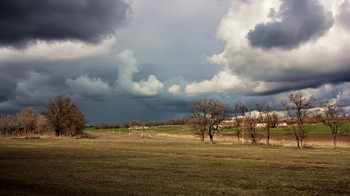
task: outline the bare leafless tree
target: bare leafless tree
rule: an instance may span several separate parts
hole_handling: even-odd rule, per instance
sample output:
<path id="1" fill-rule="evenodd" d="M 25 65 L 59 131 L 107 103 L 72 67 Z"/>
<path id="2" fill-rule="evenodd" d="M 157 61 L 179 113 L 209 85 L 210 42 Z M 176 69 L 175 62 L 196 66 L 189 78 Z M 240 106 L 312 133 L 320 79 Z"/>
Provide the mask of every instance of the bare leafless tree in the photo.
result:
<path id="1" fill-rule="evenodd" d="M 295 137 L 297 143 L 297 147 L 301 149 L 303 148 L 303 141 L 307 136 L 307 135 L 311 129 L 309 125 L 307 124 L 306 119 L 310 114 L 310 110 L 313 106 L 314 100 L 314 98 L 310 97 L 303 91 L 298 91 L 288 95 L 288 100 L 286 101 L 282 100 L 282 105 L 284 106 L 286 114 L 290 117 L 288 123 L 291 127 L 291 131 L 292 133 Z"/>
<path id="2" fill-rule="evenodd" d="M 221 102 L 215 99 L 198 99 L 193 102 L 191 110 L 191 114 L 190 119 L 192 119 L 193 129 L 200 135 L 201 141 L 204 141 L 205 134 L 207 133 L 209 137 L 211 142 L 214 143 L 213 139 L 215 134 L 219 132 L 221 122 L 225 120 L 229 117 L 230 110 L 228 105 Z"/>
<path id="3" fill-rule="evenodd" d="M 273 108 L 271 104 L 266 104 L 264 108 L 263 117 L 265 125 L 265 128 L 267 132 L 266 139 L 267 145 L 270 145 L 271 129 L 272 128 L 276 127 L 278 123 L 279 119 L 278 115 L 273 111 Z"/>
<path id="4" fill-rule="evenodd" d="M 242 103 L 240 102 L 235 102 L 234 105 L 234 114 L 235 124 L 234 128 L 235 134 L 237 138 L 238 142 L 240 142 L 240 137 L 242 136 L 243 126 L 243 119 L 244 121 L 243 115 L 241 109 Z M 242 138 L 242 143 L 244 143 L 244 138 Z"/>
<path id="5" fill-rule="evenodd" d="M 30 107 L 28 108 L 26 108 L 21 111 L 19 115 L 18 113 L 18 118 L 19 122 L 23 128 L 25 133 L 33 133 L 35 130 L 37 126 L 37 120 L 38 116 L 37 112 L 34 108 Z"/>
<path id="6" fill-rule="evenodd" d="M 6 135 L 10 134 L 9 125 L 9 120 L 7 116 L 7 115 L 0 113 L 0 128 L 1 134 L 8 134 Z"/>
<path id="7" fill-rule="evenodd" d="M 281 120 L 279 116 L 276 112 L 273 112 L 271 118 L 271 127 L 273 128 L 277 128 L 279 125 Z"/>
<path id="8" fill-rule="evenodd" d="M 81 133 L 85 126 L 85 119 L 83 114 L 74 103 L 72 103 L 70 98 L 58 96 L 54 99 L 47 105 L 45 106 L 47 110 L 43 113 L 47 119 L 48 123 L 52 126 L 55 132 L 56 136 L 65 135 L 76 135 Z"/>
<path id="9" fill-rule="evenodd" d="M 260 118 L 259 114 L 260 109 L 260 105 L 256 105 L 258 111 L 253 111 L 248 108 L 250 107 L 243 105 L 245 104 L 240 103 L 239 107 L 243 118 L 243 126 L 244 130 L 246 130 L 249 135 L 251 139 L 252 144 L 256 144 L 258 135 L 257 124 L 259 122 Z"/>
<path id="10" fill-rule="evenodd" d="M 49 123 L 47 119 L 44 115 L 39 115 L 37 119 L 37 127 L 36 129 L 39 134 L 48 133 L 53 132 L 53 128 L 52 127 Z"/>
<path id="11" fill-rule="evenodd" d="M 322 103 L 322 108 L 323 114 L 319 116 L 319 120 L 325 125 L 328 126 L 331 132 L 334 146 L 335 148 L 337 145 L 337 135 L 340 134 L 345 133 L 343 132 L 347 131 L 345 128 L 346 121 L 342 120 L 345 115 L 345 114 L 342 107 L 340 106 L 339 102 L 329 101 L 328 101 L 323 104 Z"/>
<path id="12" fill-rule="evenodd" d="M 204 141 L 206 132 L 206 128 L 203 123 L 202 123 L 200 119 L 196 118 L 193 118 L 192 114 L 191 116 L 189 116 L 187 121 L 189 126 L 190 126 L 194 133 L 194 134 L 199 136 L 202 143 Z"/>
<path id="13" fill-rule="evenodd" d="M 9 114 L 8 116 L 7 114 L 8 127 L 8 129 L 7 127 L 9 133 L 20 135 L 21 133 L 21 128 L 20 123 L 18 117 L 18 115 L 16 114 Z"/>

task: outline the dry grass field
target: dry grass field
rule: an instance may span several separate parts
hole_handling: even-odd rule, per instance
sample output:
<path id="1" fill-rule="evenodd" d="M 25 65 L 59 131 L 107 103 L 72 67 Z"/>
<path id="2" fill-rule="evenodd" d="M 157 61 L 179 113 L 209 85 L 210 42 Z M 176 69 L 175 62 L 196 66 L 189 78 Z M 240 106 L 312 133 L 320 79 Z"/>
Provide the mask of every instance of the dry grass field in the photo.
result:
<path id="1" fill-rule="evenodd" d="M 333 143 L 331 134 L 309 134 L 304 141 L 304 145 L 308 148 L 335 148 Z M 294 136 L 290 134 L 284 133 L 271 133 L 270 146 L 281 147 L 296 147 L 296 142 Z M 232 133 L 218 133 L 213 139 L 218 143 L 230 143 L 228 144 L 236 143 L 242 143 L 242 138 L 240 138 L 240 142 L 238 142 L 237 137 Z M 337 148 L 350 148 L 350 134 L 342 134 L 338 135 L 337 142 Z M 155 135 L 162 136 L 178 138 L 196 139 L 199 137 L 189 133 L 158 133 Z M 260 133 L 257 140 L 258 144 L 266 145 L 266 138 L 265 133 Z M 248 134 L 244 138 L 245 143 L 250 143 L 251 141 Z"/>
<path id="2" fill-rule="evenodd" d="M 224 142 L 219 142 L 214 145 L 207 143 L 200 143 L 197 139 L 187 138 L 179 138 L 157 135 L 150 139 L 142 138 L 136 134 L 98 133 L 88 132 L 88 138 L 80 139 L 69 138 L 23 139 L 11 139 L 7 137 L 0 138 L 0 195 L 298 195 L 350 195 L 350 148 L 328 149 L 311 149 L 299 150 L 287 147 L 267 147 L 263 145 L 235 144 Z"/>

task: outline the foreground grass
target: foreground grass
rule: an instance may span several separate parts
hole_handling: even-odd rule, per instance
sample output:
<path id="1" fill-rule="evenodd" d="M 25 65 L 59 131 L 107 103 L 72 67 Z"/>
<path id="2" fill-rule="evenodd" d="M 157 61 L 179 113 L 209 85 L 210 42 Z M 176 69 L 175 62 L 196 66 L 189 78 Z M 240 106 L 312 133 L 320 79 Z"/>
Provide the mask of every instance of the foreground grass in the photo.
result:
<path id="1" fill-rule="evenodd" d="M 102 133 L 89 133 L 95 135 L 97 139 L 0 139 L 0 195 L 219 195 L 223 194 L 236 195 L 293 195 L 297 194 L 306 195 L 350 195 L 350 149 L 315 149 L 302 151 L 291 148 L 268 148 L 264 146 L 216 144 L 202 144 L 197 141 L 189 140 L 181 140 L 162 137 L 155 137 L 151 139 L 142 139 L 137 136 L 119 135 L 114 134 L 112 139 L 101 139 Z"/>

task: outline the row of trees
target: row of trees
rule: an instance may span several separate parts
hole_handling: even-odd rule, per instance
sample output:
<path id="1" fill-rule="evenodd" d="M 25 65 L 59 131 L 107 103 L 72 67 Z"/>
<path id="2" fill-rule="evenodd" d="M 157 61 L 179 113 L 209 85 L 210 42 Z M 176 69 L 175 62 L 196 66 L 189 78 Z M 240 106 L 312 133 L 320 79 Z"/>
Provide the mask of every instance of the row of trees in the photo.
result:
<path id="1" fill-rule="evenodd" d="M 96 123 L 92 125 L 95 129 L 109 129 L 125 127 L 127 128 L 134 127 L 145 127 L 152 128 L 150 127 L 169 125 L 178 126 L 187 124 L 187 120 L 185 119 L 170 119 L 172 120 L 160 121 L 126 121 L 123 123 L 119 121 L 111 122 L 102 122 Z"/>
<path id="2" fill-rule="evenodd" d="M 70 136 L 81 134 L 86 122 L 83 114 L 74 103 L 72 103 L 70 98 L 64 97 L 59 96 L 54 99 L 48 104 L 45 106 L 46 110 L 40 115 L 35 109 L 30 107 L 24 109 L 18 114 L 0 114 L 0 132 L 7 135 L 14 134 L 19 135 L 23 133 L 38 133 L 42 134 L 43 133 L 54 132 L 56 136 L 67 135 L 72 135 Z"/>
<path id="3" fill-rule="evenodd" d="M 122 127 L 122 123 L 119 121 L 115 121 L 117 122 L 109 122 L 111 123 L 106 122 L 102 122 L 93 124 L 92 127 L 96 129 L 109 129 L 120 128 Z"/>
<path id="4" fill-rule="evenodd" d="M 258 131 L 258 127 L 263 127 L 266 131 L 266 139 L 268 146 L 270 143 L 271 128 L 277 127 L 280 123 L 285 122 L 288 126 L 289 132 L 294 136 L 298 148 L 303 148 L 303 142 L 311 128 L 310 124 L 318 122 L 328 126 L 333 137 L 333 143 L 335 147 L 337 143 L 337 135 L 349 130 L 345 127 L 346 121 L 345 113 L 337 101 L 329 101 L 323 104 L 316 110 L 314 107 L 315 99 L 308 96 L 304 91 L 299 91 L 289 94 L 288 99 L 280 101 L 285 113 L 285 118 L 281 118 L 273 108 L 271 104 L 267 104 L 264 106 L 257 104 L 252 109 L 240 102 L 233 103 L 233 110 L 226 104 L 214 99 L 203 99 L 195 100 L 192 105 L 190 118 L 190 123 L 193 129 L 200 137 L 202 142 L 207 134 L 212 144 L 214 136 L 220 129 L 225 128 L 229 125 L 235 128 L 235 133 L 239 142 L 243 132 L 248 133 L 253 144 L 257 143 Z M 232 119 L 232 112 L 233 114 L 234 124 L 229 124 L 225 123 L 228 119 Z"/>

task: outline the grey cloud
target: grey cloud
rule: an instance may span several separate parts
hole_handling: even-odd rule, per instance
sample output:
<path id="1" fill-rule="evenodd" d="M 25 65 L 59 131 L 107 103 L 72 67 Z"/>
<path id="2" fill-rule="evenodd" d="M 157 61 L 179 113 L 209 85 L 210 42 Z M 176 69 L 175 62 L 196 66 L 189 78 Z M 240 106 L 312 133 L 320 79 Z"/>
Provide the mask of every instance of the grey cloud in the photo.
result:
<path id="1" fill-rule="evenodd" d="M 266 72 L 263 74 L 261 74 L 265 76 L 258 76 L 254 79 L 259 79 L 263 81 L 270 82 L 278 82 L 284 84 L 277 88 L 258 93 L 252 93 L 247 95 L 272 95 L 288 91 L 295 90 L 301 90 L 307 88 L 318 88 L 326 84 L 340 84 L 346 82 L 350 82 L 350 78 L 348 74 L 350 71 L 350 66 L 340 69 L 327 72 L 317 72 L 317 70 L 313 71 L 309 70 L 304 70 L 298 69 L 280 72 L 277 76 L 273 76 Z"/>
<path id="2" fill-rule="evenodd" d="M 2 102 L 9 101 L 9 100 L 14 98 L 15 96 L 15 91 L 17 87 L 18 80 L 21 79 L 26 78 L 26 74 L 27 68 L 23 68 L 19 67 L 15 64 L 10 65 L 3 63 L 0 66 L 0 103 Z"/>
<path id="3" fill-rule="evenodd" d="M 349 30 L 350 30 L 350 2 L 347 0 L 346 0 L 341 4 L 340 9 L 340 13 L 338 18 L 341 23 Z"/>
<path id="4" fill-rule="evenodd" d="M 86 105 L 82 105 L 82 109 L 89 108 L 89 105 L 105 105 L 105 103 L 114 104 L 120 106 L 120 103 L 113 103 L 119 101 L 121 97 L 126 97 L 124 101 L 124 105 L 129 105 L 126 100 L 131 99 L 130 104 L 135 104 L 135 110 L 138 110 L 140 115 L 143 115 L 142 108 L 145 107 L 150 112 L 154 111 L 153 107 L 146 107 L 147 104 L 141 104 L 142 99 L 148 99 L 149 96 L 136 95 L 130 95 L 128 91 L 122 91 L 116 88 L 116 80 L 118 80 L 118 63 L 115 59 L 115 56 L 104 56 L 102 57 L 78 60 L 54 61 L 39 60 L 27 62 L 0 62 L 0 111 L 11 112 L 17 112 L 24 107 L 38 107 L 47 104 L 49 100 L 57 96 L 69 96 L 78 103 L 89 103 Z M 104 111 L 100 111 L 99 115 L 104 117 Z M 132 112 L 128 115 L 133 116 Z M 125 117 L 130 120 L 133 118 Z M 96 120 L 90 119 L 91 122 Z M 107 104 L 105 107 L 108 108 Z"/>
<path id="5" fill-rule="evenodd" d="M 289 0 L 283 2 L 278 13 L 275 13 L 273 9 L 268 16 L 280 16 L 281 21 L 257 24 L 254 29 L 249 31 L 247 37 L 252 46 L 267 49 L 275 48 L 290 49 L 296 48 L 301 44 L 324 35 L 326 31 L 332 27 L 334 20 L 331 12 L 325 11 L 324 7 L 316 0 Z"/>
<path id="6" fill-rule="evenodd" d="M 10 99 L 10 98 L 14 96 L 14 90 L 17 86 L 17 82 L 7 75 L 2 72 L 0 74 L 0 103 L 4 101 L 6 101 Z"/>
<path id="7" fill-rule="evenodd" d="M 81 0 L 77 1 L 65 0 L 47 0 L 43 1 L 31 0 L 18 0 L 14 1 L 0 1 L 0 45 L 4 46 L 23 47 L 38 40 L 52 41 L 69 40 L 78 40 L 90 43 L 97 43 L 106 36 L 114 34 L 114 30 L 125 22 L 130 8 L 128 4 L 122 0 Z"/>
<path id="8" fill-rule="evenodd" d="M 78 63 L 76 66 L 70 66 L 75 62 L 70 62 L 66 64 L 62 63 L 54 63 L 37 61 L 35 62 L 27 62 L 23 63 L 13 62 L 4 62 L 0 67 L 0 110 L 14 111 L 21 108 L 19 107 L 38 106 L 45 105 L 49 100 L 58 95 L 68 95 L 67 88 L 65 81 L 68 77 L 76 77 L 80 73 L 79 68 L 81 68 Z"/>
<path id="9" fill-rule="evenodd" d="M 157 120 L 166 120 L 170 119 L 186 117 L 188 114 L 189 110 L 192 100 L 188 99 L 174 99 L 167 97 L 162 96 L 156 97 L 133 97 L 126 94 L 118 96 L 114 99 L 110 99 L 103 102 L 92 102 L 86 99 L 73 99 L 87 116 L 87 120 L 91 123 L 106 121 L 109 122 L 117 121 L 138 120 L 148 121 Z"/>

